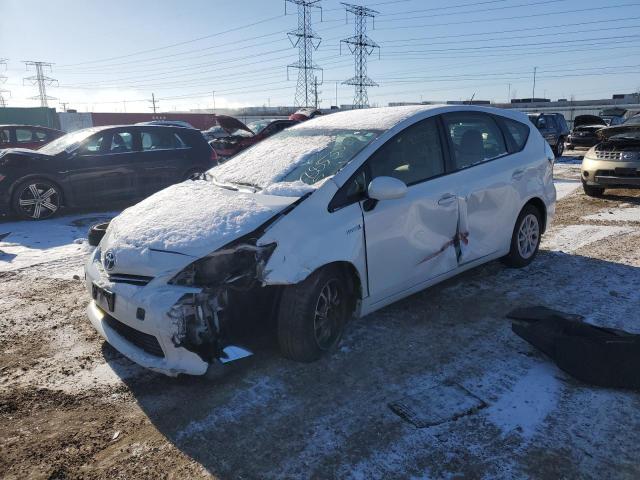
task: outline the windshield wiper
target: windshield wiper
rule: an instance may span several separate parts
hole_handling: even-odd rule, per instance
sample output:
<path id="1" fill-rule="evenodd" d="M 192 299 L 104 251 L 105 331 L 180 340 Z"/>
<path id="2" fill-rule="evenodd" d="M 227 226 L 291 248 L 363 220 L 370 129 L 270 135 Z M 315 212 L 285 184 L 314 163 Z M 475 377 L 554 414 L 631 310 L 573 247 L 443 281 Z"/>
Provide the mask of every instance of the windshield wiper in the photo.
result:
<path id="1" fill-rule="evenodd" d="M 236 191 L 240 190 L 242 188 L 247 189 L 247 188 L 252 190 L 252 194 L 262 190 L 262 187 L 251 183 L 233 181 L 231 182 L 222 182 L 217 179 L 213 176 L 207 174 L 213 183 L 218 186 L 231 190 Z"/>

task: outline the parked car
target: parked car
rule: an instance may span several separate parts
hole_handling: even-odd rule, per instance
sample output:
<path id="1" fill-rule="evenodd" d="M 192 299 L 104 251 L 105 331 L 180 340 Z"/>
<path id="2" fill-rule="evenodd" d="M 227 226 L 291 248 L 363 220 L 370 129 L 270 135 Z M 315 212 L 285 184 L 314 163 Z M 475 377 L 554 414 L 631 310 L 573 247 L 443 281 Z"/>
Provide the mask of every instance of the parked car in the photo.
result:
<path id="1" fill-rule="evenodd" d="M 63 205 L 76 207 L 95 206 L 105 207 L 111 204 L 130 201 L 143 198 L 174 183 L 188 179 L 194 172 L 202 172 L 217 164 L 215 154 L 198 130 L 163 126 L 109 126 L 80 130 L 61 137 L 37 151 L 22 149 L 8 149 L 0 152 L 0 212 L 15 214 L 22 218 L 40 220 L 56 215 Z"/>
<path id="2" fill-rule="evenodd" d="M 528 115 L 529 119 L 538 129 L 542 135 L 552 148 L 557 158 L 561 157 L 564 151 L 565 141 L 570 132 L 564 116 L 559 113 L 539 113 Z"/>
<path id="3" fill-rule="evenodd" d="M 194 127 L 189 123 L 185 121 L 177 120 L 152 120 L 154 121 L 140 122 L 135 125 L 148 125 L 169 126 L 194 129 Z"/>
<path id="4" fill-rule="evenodd" d="M 621 124 L 625 121 L 628 110 L 624 108 L 616 107 L 606 108 L 599 112 L 599 116 L 605 121 L 607 126 L 613 126 Z"/>
<path id="5" fill-rule="evenodd" d="M 36 150 L 44 146 L 50 142 L 64 135 L 65 132 L 45 127 L 24 125 L 0 125 L 0 149 L 13 148 L 23 148 Z"/>
<path id="6" fill-rule="evenodd" d="M 319 109 L 309 107 L 305 107 L 298 110 L 294 113 L 289 116 L 289 120 L 294 120 L 300 122 L 306 121 L 313 118 L 323 114 Z"/>
<path id="7" fill-rule="evenodd" d="M 606 121 L 601 117 L 593 115 L 577 115 L 574 120 L 574 127 L 570 134 L 567 138 L 565 148 L 572 150 L 576 148 L 590 148 L 597 144 L 600 140 L 597 134 L 599 130 L 607 126 Z"/>
<path id="8" fill-rule="evenodd" d="M 282 355 L 298 361 L 311 362 L 337 346 L 349 317 L 362 316 L 480 264 L 500 258 L 513 267 L 527 266 L 536 256 L 542 235 L 554 214 L 556 193 L 553 182 L 553 151 L 522 112 L 460 105 L 380 108 L 342 112 L 301 123 L 248 149 L 196 180 L 170 187 L 126 210 L 111 221 L 99 245 L 86 264 L 86 287 L 91 298 L 87 313 L 93 326 L 111 345 L 138 364 L 169 375 L 205 373 L 210 363 L 225 362 L 251 354 L 242 339 L 255 328 L 246 328 L 246 321 L 268 326 L 274 320 Z"/>
<path id="9" fill-rule="evenodd" d="M 590 149 L 583 158 L 581 170 L 583 188 L 586 195 L 598 197 L 604 194 L 605 189 L 618 188 L 640 188 L 640 116 L 634 116 L 621 125 L 604 128 L 598 131 L 601 142 Z"/>
<path id="10" fill-rule="evenodd" d="M 227 136 L 214 139 L 209 142 L 221 160 L 227 159 L 235 155 L 245 149 L 260 142 L 265 139 L 297 123 L 295 120 L 279 119 L 271 119 L 257 120 L 246 125 L 236 118 L 219 114 L 216 118 L 219 126 L 227 132 Z"/>

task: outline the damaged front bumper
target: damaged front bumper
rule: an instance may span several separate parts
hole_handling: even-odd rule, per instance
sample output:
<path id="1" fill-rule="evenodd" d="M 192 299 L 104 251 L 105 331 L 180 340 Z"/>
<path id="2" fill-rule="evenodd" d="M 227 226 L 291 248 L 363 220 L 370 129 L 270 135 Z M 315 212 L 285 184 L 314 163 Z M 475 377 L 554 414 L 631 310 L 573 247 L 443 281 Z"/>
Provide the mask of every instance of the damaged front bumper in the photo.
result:
<path id="1" fill-rule="evenodd" d="M 204 294 L 202 288 L 168 284 L 172 276 L 152 278 L 147 284 L 138 285 L 120 281 L 117 275 L 109 277 L 104 270 L 100 261 L 100 252 L 97 248 L 85 265 L 86 287 L 92 298 L 87 308 L 87 314 L 92 324 L 104 339 L 126 357 L 144 367 L 171 376 L 180 374 L 203 375 L 211 363 L 218 361 L 224 362 L 247 356 L 249 352 L 239 347 L 223 343 L 220 334 L 220 325 L 203 319 L 217 318 L 223 306 L 223 295 Z M 108 292 L 110 299 L 104 298 Z"/>

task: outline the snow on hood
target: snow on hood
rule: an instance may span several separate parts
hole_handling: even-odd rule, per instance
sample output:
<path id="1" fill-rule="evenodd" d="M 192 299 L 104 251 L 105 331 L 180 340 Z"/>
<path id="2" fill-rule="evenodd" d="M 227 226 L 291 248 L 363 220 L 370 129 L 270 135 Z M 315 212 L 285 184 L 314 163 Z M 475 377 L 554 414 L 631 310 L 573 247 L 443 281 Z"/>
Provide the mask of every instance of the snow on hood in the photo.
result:
<path id="1" fill-rule="evenodd" d="M 138 257 L 148 255 L 150 251 L 159 250 L 197 257 L 203 257 L 237 238 L 254 230 L 295 201 L 297 197 L 288 197 L 246 193 L 224 189 L 205 180 L 183 182 L 161 191 L 125 210 L 111 221 L 102 250 L 112 249 L 116 252 L 119 265 L 126 269 L 127 262 L 138 263 Z"/>
<path id="2" fill-rule="evenodd" d="M 316 117 L 292 128 L 299 129 L 309 128 L 316 129 L 366 129 L 387 130 L 404 120 L 420 112 L 439 107 L 442 105 L 415 105 L 411 106 L 386 107 L 350 110 Z"/>

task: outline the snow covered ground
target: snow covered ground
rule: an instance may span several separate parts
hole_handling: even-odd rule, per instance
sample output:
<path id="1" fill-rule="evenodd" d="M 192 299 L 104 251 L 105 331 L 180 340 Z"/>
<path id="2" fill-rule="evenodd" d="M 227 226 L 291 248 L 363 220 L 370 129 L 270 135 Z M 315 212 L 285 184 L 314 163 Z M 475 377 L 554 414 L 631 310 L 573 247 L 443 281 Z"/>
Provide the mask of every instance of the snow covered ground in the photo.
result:
<path id="1" fill-rule="evenodd" d="M 0 383 L 0 469 L 6 478 L 44 477 L 303 478 L 623 478 L 640 479 L 640 398 L 633 392 L 589 387 L 571 378 L 512 332 L 505 314 L 515 307 L 540 304 L 585 316 L 585 321 L 639 332 L 640 276 L 640 194 L 632 191 L 616 191 L 601 200 L 583 196 L 579 181 L 579 164 L 561 161 L 555 167 L 559 200 L 556 219 L 544 237 L 539 257 L 526 269 L 511 270 L 494 261 L 350 324 L 339 350 L 315 364 L 298 364 L 282 359 L 270 339 L 258 341 L 254 356 L 213 370 L 204 378 L 166 378 L 139 368 L 105 345 L 87 322 L 84 310 L 87 298 L 81 281 L 75 280 L 87 248 L 83 240 L 89 225 L 116 214 L 77 214 L 41 223 L 23 222 L 0 223 L 0 234 L 12 232 L 0 241 Z M 431 423 L 420 429 L 397 414 L 388 406 L 400 402 Z"/>

